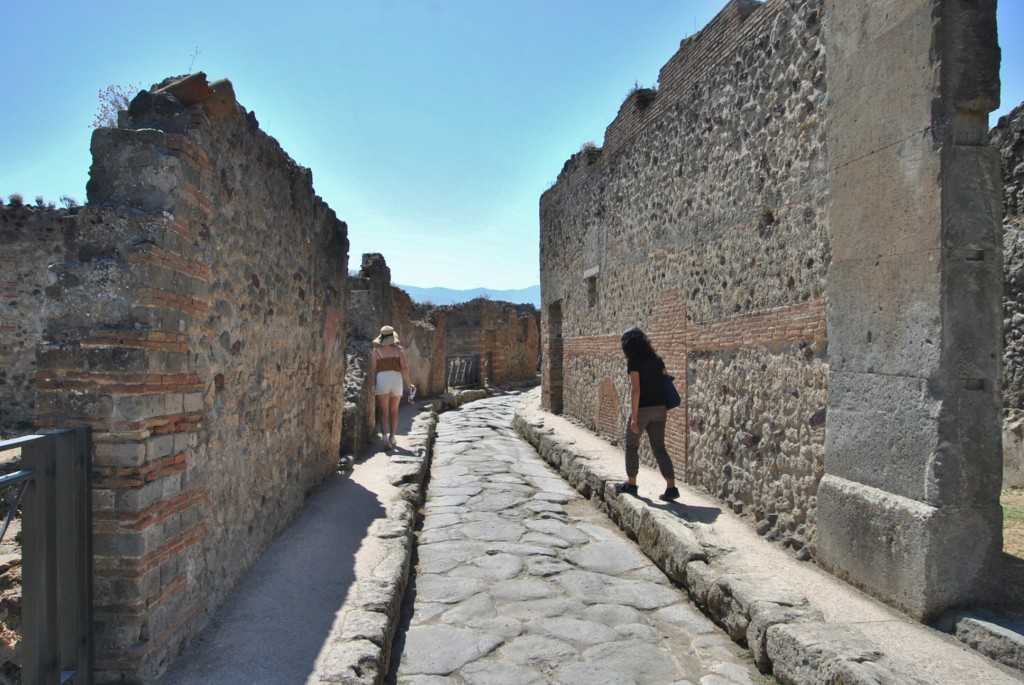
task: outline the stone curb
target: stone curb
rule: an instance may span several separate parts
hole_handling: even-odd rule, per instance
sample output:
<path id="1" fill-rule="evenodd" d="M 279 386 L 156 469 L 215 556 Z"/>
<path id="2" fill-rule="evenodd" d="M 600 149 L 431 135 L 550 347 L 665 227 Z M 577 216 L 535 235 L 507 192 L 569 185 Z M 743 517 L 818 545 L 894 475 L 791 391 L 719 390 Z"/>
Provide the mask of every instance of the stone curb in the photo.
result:
<path id="1" fill-rule="evenodd" d="M 759 670 L 773 673 L 781 685 L 835 684 L 854 685 L 921 685 L 934 682 L 909 673 L 887 655 L 885 646 L 875 643 L 853 625 L 824 623 L 821 611 L 813 606 L 806 596 L 770 574 L 731 573 L 722 559 L 732 546 L 726 540 L 718 540 L 709 526 L 689 523 L 669 513 L 651 507 L 642 500 L 616 493 L 613 487 L 622 475 L 601 472 L 603 467 L 586 448 L 565 435 L 572 432 L 566 420 L 539 409 L 538 394 L 526 395 L 515 410 L 514 429 L 538 451 L 573 487 L 611 518 L 674 581 L 688 590 L 693 600 L 736 641 L 747 645 Z"/>
<path id="2" fill-rule="evenodd" d="M 425 496 L 424 487 L 429 470 L 439 414 L 490 395 L 487 389 L 473 389 L 443 395 L 421 403 L 423 411 L 415 417 L 408 434 L 409 455 L 392 456 L 385 473 L 388 481 L 400 491 L 400 501 L 390 504 L 386 517 L 376 522 L 368 533 L 386 550 L 383 559 L 366 579 L 357 580 L 346 603 L 344 620 L 328 639 L 330 656 L 324 662 L 319 682 L 342 685 L 379 685 L 387 675 L 392 643 L 399 624 L 402 603 L 410 575 L 417 513 Z"/>
<path id="3" fill-rule="evenodd" d="M 971 648 L 1002 664 L 1020 670 L 1024 670 L 1024 626 L 1021 622 L 1003 618 L 986 611 L 972 611 L 954 610 L 944 614 L 937 622 L 938 629 L 951 634 Z"/>
<path id="4" fill-rule="evenodd" d="M 827 624 L 805 596 L 766 574 L 732 573 L 718 561 L 732 548 L 728 541 L 717 539 L 707 526 L 695 526 L 632 497 L 622 497 L 613 491 L 619 475 L 605 472 L 586 448 L 558 437 L 552 425 L 565 419 L 526 407 L 530 394 L 516 408 L 512 425 L 564 479 L 612 519 L 675 582 L 687 589 L 695 602 L 735 640 L 746 643 L 759 670 L 773 673 L 780 685 L 879 685 L 949 685 L 911 675 L 891 662 L 884 649 L 852 625 Z M 426 410 L 414 419 L 409 435 L 410 456 L 395 457 L 388 466 L 387 479 L 400 489 L 401 498 L 369 532 L 388 549 L 385 557 L 369 578 L 355 582 L 341 627 L 330 638 L 330 654 L 319 682 L 346 685 L 379 685 L 387 675 L 393 638 L 398 627 L 402 602 L 410 574 L 417 511 L 422 504 L 439 414 L 490 394 L 483 389 L 450 394 L 423 405 Z M 975 626 L 963 616 L 958 624 Z"/>

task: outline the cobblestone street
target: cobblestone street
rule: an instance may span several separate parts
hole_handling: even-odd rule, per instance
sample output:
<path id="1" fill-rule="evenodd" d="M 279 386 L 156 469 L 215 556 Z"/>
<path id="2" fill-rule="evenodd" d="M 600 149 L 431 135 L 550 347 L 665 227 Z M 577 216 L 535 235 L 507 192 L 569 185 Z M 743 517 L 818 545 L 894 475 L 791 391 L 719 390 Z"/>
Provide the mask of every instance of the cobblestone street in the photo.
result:
<path id="1" fill-rule="evenodd" d="M 703 685 L 755 684 L 763 681 L 747 655 L 687 600 L 636 546 L 556 474 L 514 432 L 510 424 L 518 395 L 504 395 L 476 402 L 440 416 L 423 522 L 418 539 L 416 563 L 391 661 L 390 683 L 417 685 L 456 683 L 497 685 L 669 683 Z"/>

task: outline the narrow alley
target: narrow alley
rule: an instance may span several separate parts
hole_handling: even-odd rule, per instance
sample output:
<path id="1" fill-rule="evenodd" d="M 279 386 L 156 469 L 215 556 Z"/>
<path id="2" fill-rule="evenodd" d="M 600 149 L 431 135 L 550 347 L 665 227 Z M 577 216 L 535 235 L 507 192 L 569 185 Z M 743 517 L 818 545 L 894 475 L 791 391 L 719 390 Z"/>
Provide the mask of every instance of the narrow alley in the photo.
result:
<path id="1" fill-rule="evenodd" d="M 443 414 L 439 420 L 429 486 L 410 585 L 392 655 L 390 684 L 424 685 L 441 682 L 496 685 L 668 683 L 718 685 L 761 683 L 762 679 L 746 653 L 690 603 L 685 592 L 673 586 L 636 545 L 553 472 L 511 428 L 519 394 L 492 397 Z"/>

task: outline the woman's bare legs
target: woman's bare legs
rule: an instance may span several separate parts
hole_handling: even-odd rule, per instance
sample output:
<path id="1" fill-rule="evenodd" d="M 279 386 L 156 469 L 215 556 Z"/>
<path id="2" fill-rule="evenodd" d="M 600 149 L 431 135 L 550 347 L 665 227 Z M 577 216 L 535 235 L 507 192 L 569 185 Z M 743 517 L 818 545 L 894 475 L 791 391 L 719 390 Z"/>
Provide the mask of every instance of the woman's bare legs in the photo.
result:
<path id="1" fill-rule="evenodd" d="M 387 443 L 387 433 L 390 422 L 390 400 L 391 396 L 388 394 L 376 395 L 377 413 L 377 418 L 380 425 L 382 438 Z"/>
<path id="2" fill-rule="evenodd" d="M 399 417 L 399 408 L 401 397 L 396 397 L 392 395 L 389 395 L 390 423 L 390 433 L 392 446 L 395 446 L 395 436 L 397 432 Z"/>

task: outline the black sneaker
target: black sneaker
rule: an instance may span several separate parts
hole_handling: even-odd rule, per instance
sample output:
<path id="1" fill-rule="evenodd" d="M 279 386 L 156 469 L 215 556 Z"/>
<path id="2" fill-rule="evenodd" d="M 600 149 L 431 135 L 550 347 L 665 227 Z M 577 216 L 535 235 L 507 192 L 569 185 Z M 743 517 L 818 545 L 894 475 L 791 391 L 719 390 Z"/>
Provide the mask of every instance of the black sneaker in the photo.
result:
<path id="1" fill-rule="evenodd" d="M 638 496 L 638 489 L 637 485 L 626 482 L 620 483 L 614 486 L 615 491 L 620 494 L 629 494 L 634 496 Z"/>
<path id="2" fill-rule="evenodd" d="M 677 487 L 668 487 L 664 493 L 659 496 L 659 499 L 666 501 L 673 501 L 679 498 L 680 494 Z"/>

